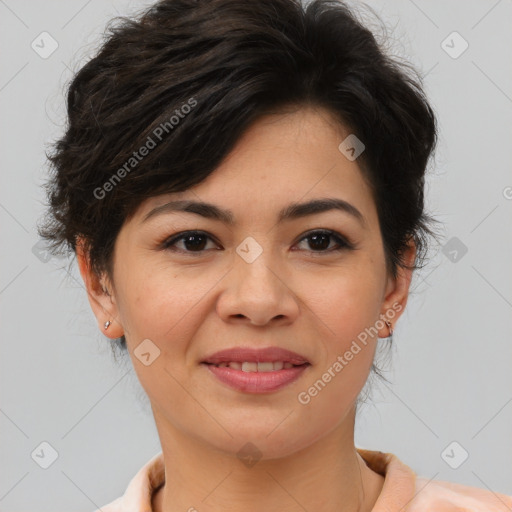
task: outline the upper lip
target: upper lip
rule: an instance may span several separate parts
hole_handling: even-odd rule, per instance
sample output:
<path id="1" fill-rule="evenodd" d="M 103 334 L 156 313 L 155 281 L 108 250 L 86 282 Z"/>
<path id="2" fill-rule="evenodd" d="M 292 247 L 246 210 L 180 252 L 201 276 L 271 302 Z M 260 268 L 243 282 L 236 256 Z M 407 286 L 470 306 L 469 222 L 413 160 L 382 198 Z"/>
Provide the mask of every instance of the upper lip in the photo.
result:
<path id="1" fill-rule="evenodd" d="M 201 362 L 211 364 L 218 364 L 222 362 L 273 362 L 277 361 L 288 362 L 297 365 L 309 363 L 305 357 L 299 354 L 282 348 L 276 347 L 259 348 L 259 349 L 243 347 L 234 347 L 213 353 Z"/>

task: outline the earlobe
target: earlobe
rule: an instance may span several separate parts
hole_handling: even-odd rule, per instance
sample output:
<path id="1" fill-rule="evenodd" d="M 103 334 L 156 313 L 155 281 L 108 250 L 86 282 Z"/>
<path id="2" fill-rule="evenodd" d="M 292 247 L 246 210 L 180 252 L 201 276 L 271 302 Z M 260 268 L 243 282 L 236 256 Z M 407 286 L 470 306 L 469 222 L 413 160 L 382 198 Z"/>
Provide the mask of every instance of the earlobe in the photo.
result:
<path id="1" fill-rule="evenodd" d="M 103 282 L 103 278 L 98 276 L 91 267 L 86 244 L 84 238 L 78 237 L 76 247 L 76 255 L 80 273 L 84 282 L 88 297 L 89 302 L 98 322 L 101 331 L 111 339 L 120 338 L 123 334 L 123 327 L 117 319 L 118 314 L 116 305 L 112 298 L 111 293 Z M 108 335 L 106 332 L 108 328 Z"/>
<path id="2" fill-rule="evenodd" d="M 402 255 L 402 260 L 408 268 L 399 267 L 397 270 L 397 277 L 393 279 L 389 278 L 386 296 L 383 305 L 383 309 L 380 316 L 383 321 L 387 320 L 392 324 L 386 328 L 391 331 L 395 329 L 396 323 L 398 319 L 405 309 L 408 299 L 410 284 L 412 279 L 413 269 L 416 253 L 416 247 L 411 238 L 406 248 Z M 384 338 L 390 335 L 385 334 Z"/>

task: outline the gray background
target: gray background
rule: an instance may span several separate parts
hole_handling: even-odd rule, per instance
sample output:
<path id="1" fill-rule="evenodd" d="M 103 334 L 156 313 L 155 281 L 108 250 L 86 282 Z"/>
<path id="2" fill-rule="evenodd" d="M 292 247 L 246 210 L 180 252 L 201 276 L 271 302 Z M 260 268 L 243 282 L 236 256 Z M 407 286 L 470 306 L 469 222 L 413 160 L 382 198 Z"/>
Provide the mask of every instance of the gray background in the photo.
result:
<path id="1" fill-rule="evenodd" d="M 374 390 L 372 403 L 363 407 L 356 423 L 356 446 L 393 452 L 422 476 L 466 484 L 512 495 L 512 405 L 511 364 L 512 248 L 510 232 L 512 186 L 511 163 L 512 80 L 510 64 L 512 1 L 392 0 L 368 2 L 389 24 L 392 50 L 410 59 L 425 74 L 425 88 L 440 120 L 440 145 L 427 182 L 428 209 L 445 225 L 443 245 L 434 250 L 431 264 L 415 276 L 408 308 L 398 323 L 388 376 L 393 385 L 380 384 Z M 110 354 L 109 342 L 97 328 L 75 263 L 69 275 L 65 271 L 67 260 L 38 256 L 32 251 L 38 240 L 34 222 L 44 213 L 45 146 L 61 134 L 64 126 L 64 86 L 97 46 L 106 21 L 118 14 L 130 14 L 152 2 L 83 0 L 54 1 L 0 0 L 0 43 L 3 51 L 0 72 L 0 159 L 3 181 L 0 190 L 1 253 L 0 292 L 1 309 L 0 510 L 7 511 L 93 510 L 121 495 L 134 474 L 160 447 L 153 420 L 130 364 L 116 364 Z M 47 470 L 40 467 L 30 456 L 46 440 L 58 453 L 58 458 Z M 30 45 L 45 30 L 59 43 L 56 52 L 43 59 Z M 467 50 L 455 59 L 443 49 L 442 42 L 455 30 L 470 44 Z M 441 456 L 452 442 L 457 441 L 449 458 Z M 465 449 L 470 457 L 456 469 L 449 467 L 461 461 Z M 451 53 L 462 48 L 452 35 Z"/>

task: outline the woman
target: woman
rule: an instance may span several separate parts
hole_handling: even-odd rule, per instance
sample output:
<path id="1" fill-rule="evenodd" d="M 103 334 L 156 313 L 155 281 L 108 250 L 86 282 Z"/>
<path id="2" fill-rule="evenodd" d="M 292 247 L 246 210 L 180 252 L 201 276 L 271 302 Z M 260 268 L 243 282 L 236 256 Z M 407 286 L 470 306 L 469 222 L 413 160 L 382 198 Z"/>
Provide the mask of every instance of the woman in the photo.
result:
<path id="1" fill-rule="evenodd" d="M 130 355 L 137 375 L 150 401 L 162 448 L 135 476 L 122 496 L 101 511 L 237 511 L 242 510 L 375 511 L 511 510 L 512 497 L 476 488 L 419 477 L 393 454 L 355 448 L 354 421 L 365 383 L 380 371 L 373 361 L 379 338 L 389 338 L 406 306 L 412 274 L 424 262 L 434 220 L 424 211 L 424 181 L 427 164 L 436 144 L 436 118 L 416 78 L 379 48 L 372 35 L 342 2 L 317 0 L 305 7 L 295 0 L 263 0 L 259 2 L 162 0 L 134 20 L 126 20 L 112 30 L 98 54 L 76 74 L 68 92 L 69 127 L 50 157 L 54 172 L 49 189 L 50 219 L 39 233 L 57 248 L 64 245 L 75 253 L 100 330 Z"/>

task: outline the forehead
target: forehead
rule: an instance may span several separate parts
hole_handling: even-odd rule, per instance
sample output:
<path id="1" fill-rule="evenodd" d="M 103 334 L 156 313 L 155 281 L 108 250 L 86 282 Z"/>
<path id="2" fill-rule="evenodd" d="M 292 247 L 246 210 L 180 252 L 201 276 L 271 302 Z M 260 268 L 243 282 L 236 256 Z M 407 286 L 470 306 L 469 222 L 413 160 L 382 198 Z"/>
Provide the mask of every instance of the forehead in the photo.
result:
<path id="1" fill-rule="evenodd" d="M 141 207 L 137 215 L 138 221 L 142 222 L 155 208 L 161 207 L 170 201 L 187 200 L 212 204 L 231 212 L 234 223 L 245 220 L 262 220 L 266 218 L 275 222 L 277 217 L 283 215 L 284 209 L 292 203 L 302 203 L 321 198 L 339 199 L 360 212 L 369 225 L 377 219 L 373 198 L 356 160 L 350 161 L 339 149 L 340 143 L 351 133 L 332 118 L 325 110 L 309 108 L 287 113 L 270 115 L 258 119 L 244 133 L 224 160 L 205 180 L 183 192 L 164 194 L 148 199 Z"/>

